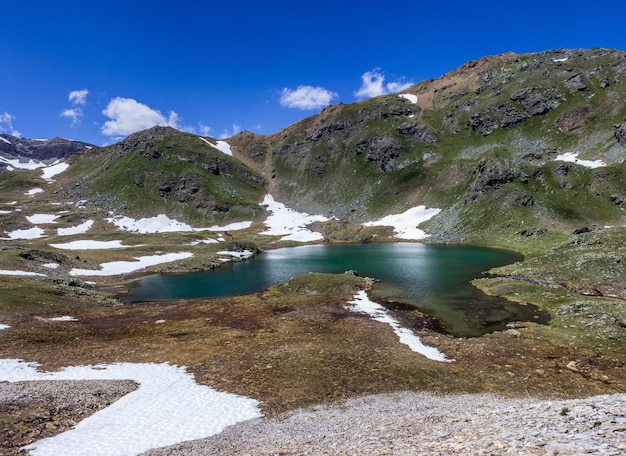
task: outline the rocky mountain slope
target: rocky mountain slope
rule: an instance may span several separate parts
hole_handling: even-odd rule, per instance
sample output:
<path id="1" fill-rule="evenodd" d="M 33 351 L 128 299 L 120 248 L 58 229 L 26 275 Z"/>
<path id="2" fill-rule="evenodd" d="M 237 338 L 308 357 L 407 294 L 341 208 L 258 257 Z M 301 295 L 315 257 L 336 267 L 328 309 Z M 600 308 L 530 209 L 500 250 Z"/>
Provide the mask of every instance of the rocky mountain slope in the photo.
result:
<path id="1" fill-rule="evenodd" d="M 522 55 L 510 53 L 471 62 L 435 80 L 425 81 L 408 89 L 405 94 L 379 97 L 352 104 L 330 106 L 320 113 L 266 137 L 243 132 L 229 140 L 237 157 L 264 172 L 274 193 L 297 209 L 331 214 L 344 219 L 361 220 L 403 210 L 417 202 L 446 209 L 433 222 L 448 240 L 488 228 L 504 220 L 524 221 L 541 229 L 553 225 L 615 224 L 623 220 L 623 205 L 626 198 L 626 54 L 617 50 L 594 49 L 590 50 L 561 50 Z M 555 159 L 566 154 L 602 161 L 605 166 L 594 170 Z"/>
<path id="2" fill-rule="evenodd" d="M 5 134 L 0 134 L 0 171 L 15 168 L 19 168 L 19 162 L 26 163 L 30 161 L 37 162 L 44 164 L 49 164 L 57 160 L 69 158 L 72 155 L 80 151 L 93 149 L 94 146 L 80 141 L 70 140 L 58 137 L 45 140 L 39 140 L 20 138 Z"/>
<path id="3" fill-rule="evenodd" d="M 431 222 L 431 233 L 442 241 L 475 239 L 477 233 L 539 233 L 554 227 L 574 230 L 583 227 L 625 224 L 626 189 L 626 53 L 613 49 L 549 51 L 522 55 L 508 53 L 471 62 L 436 79 L 422 82 L 400 94 L 378 97 L 351 104 L 337 104 L 266 137 L 245 131 L 227 140 L 230 156 L 217 149 L 217 141 L 160 127 L 132 135 L 121 142 L 98 150 L 84 149 L 87 145 L 55 139 L 45 143 L 7 138 L 0 143 L 0 149 L 44 159 L 67 157 L 75 147 L 83 149 L 53 192 L 68 200 L 85 200 L 87 205 L 133 216 L 165 213 L 192 223 L 239 220 L 262 220 L 266 214 L 257 206 L 267 191 L 293 209 L 337 218 L 343 223 L 362 222 L 422 204 L 443 209 Z"/>

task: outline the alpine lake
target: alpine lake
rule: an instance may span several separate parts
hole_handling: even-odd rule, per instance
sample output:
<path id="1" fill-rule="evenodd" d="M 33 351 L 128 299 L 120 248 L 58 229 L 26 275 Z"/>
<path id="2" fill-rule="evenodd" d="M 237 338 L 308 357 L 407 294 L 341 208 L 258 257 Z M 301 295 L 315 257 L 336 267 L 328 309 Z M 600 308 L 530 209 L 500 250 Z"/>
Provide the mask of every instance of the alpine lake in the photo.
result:
<path id="1" fill-rule="evenodd" d="M 376 283 L 369 295 L 379 303 L 413 307 L 435 319 L 441 332 L 460 337 L 476 337 L 490 332 L 507 329 L 507 324 L 517 321 L 530 321 L 547 324 L 550 316 L 533 305 L 515 303 L 499 297 L 488 296 L 471 284 L 472 279 L 485 277 L 484 272 L 492 268 L 522 260 L 522 255 L 509 251 L 467 246 L 436 245 L 400 242 L 392 243 L 312 245 L 267 250 L 244 261 L 231 262 L 211 271 L 183 273 L 156 274 L 140 277 L 132 282 L 125 298 L 126 302 L 222 297 L 249 294 L 264 290 L 273 285 L 284 282 L 295 276 L 312 272 L 337 274 L 356 270 L 360 276 L 376 279 Z"/>

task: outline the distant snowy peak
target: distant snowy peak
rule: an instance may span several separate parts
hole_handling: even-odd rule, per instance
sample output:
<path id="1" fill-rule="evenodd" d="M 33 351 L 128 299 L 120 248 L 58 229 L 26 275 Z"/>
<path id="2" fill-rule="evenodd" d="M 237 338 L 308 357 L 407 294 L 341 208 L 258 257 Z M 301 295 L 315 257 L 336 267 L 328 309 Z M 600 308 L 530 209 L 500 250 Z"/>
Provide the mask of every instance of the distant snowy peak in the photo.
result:
<path id="1" fill-rule="evenodd" d="M 44 140 L 36 139 L 26 139 L 4 134 L 0 134 L 0 170 L 5 169 L 33 169 L 49 165 L 59 160 L 67 158 L 81 151 L 94 148 L 95 146 L 82 142 L 58 137 Z"/>

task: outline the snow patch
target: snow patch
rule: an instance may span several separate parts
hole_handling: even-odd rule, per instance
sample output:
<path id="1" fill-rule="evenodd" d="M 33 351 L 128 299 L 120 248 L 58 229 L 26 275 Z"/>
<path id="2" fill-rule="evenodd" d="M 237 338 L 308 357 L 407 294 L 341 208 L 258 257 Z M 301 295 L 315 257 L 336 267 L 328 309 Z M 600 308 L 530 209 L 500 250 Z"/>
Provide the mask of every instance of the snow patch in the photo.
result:
<path id="1" fill-rule="evenodd" d="M 4 239 L 16 240 L 35 239 L 44 237 L 44 230 L 39 227 L 34 227 L 29 229 L 21 229 L 10 232 L 8 234 L 9 237 Z"/>
<path id="2" fill-rule="evenodd" d="M 269 235 L 284 235 L 281 240 L 290 240 L 300 242 L 307 242 L 323 240 L 322 234 L 310 230 L 306 226 L 317 221 L 328 221 L 329 219 L 321 215 L 312 215 L 295 211 L 287 207 L 282 203 L 276 202 L 271 194 L 267 194 L 261 204 L 265 207 L 270 214 L 264 222 L 269 229 L 259 233 Z"/>
<path id="3" fill-rule="evenodd" d="M 144 256 L 140 257 L 135 257 L 135 261 L 115 261 L 100 264 L 100 270 L 81 269 L 75 268 L 70 271 L 68 275 L 75 276 L 114 276 L 138 271 L 150 266 L 171 262 L 188 258 L 194 255 L 188 252 L 178 252 L 168 254 Z"/>
<path id="4" fill-rule="evenodd" d="M 561 154 L 556 157 L 555 161 L 560 161 L 571 162 L 592 169 L 600 167 L 606 166 L 606 163 L 601 160 L 594 160 L 596 161 L 578 159 L 577 157 L 579 153 L 577 152 L 571 152 L 569 153 Z"/>
<path id="5" fill-rule="evenodd" d="M 11 142 L 7 140 L 7 139 L 0 136 L 0 140 L 1 140 L 7 144 L 11 145 Z"/>
<path id="6" fill-rule="evenodd" d="M 552 61 L 556 63 L 563 62 L 567 61 L 568 59 L 568 57 L 564 57 L 566 58 L 552 59 Z"/>
<path id="7" fill-rule="evenodd" d="M 49 269 L 57 269 L 60 265 L 57 263 L 45 263 L 47 264 L 43 264 L 42 266 Z"/>
<path id="8" fill-rule="evenodd" d="M 258 401 L 246 397 L 218 391 L 196 383 L 194 377 L 183 368 L 165 363 L 160 364 L 152 363 L 138 364 L 128 363 L 88 366 L 70 366 L 56 372 L 39 372 L 36 364 L 14 359 L 0 360 L 0 381 L 81 380 L 133 380 L 139 384 L 138 389 L 124 396 L 106 408 L 81 421 L 70 430 L 53 437 L 42 439 L 24 447 L 32 456 L 53 455 L 75 456 L 80 455 L 137 455 L 152 449 L 173 445 L 181 442 L 205 438 L 219 433 L 228 426 L 262 416 Z"/>
<path id="9" fill-rule="evenodd" d="M 2 330 L 9 329 L 10 327 L 9 325 L 1 324 L 0 325 L 0 330 Z"/>
<path id="10" fill-rule="evenodd" d="M 46 276 L 43 274 L 33 272 L 17 270 L 0 270 L 0 275 L 21 276 Z"/>
<path id="11" fill-rule="evenodd" d="M 11 213 L 13 211 L 4 210 L 0 210 L 0 215 L 7 214 Z"/>
<path id="12" fill-rule="evenodd" d="M 418 100 L 417 96 L 412 94 L 400 94 L 399 97 L 404 98 L 410 101 L 411 103 L 416 104 Z"/>
<path id="13" fill-rule="evenodd" d="M 170 218 L 164 214 L 160 214 L 154 217 L 135 219 L 129 217 L 121 216 L 110 217 L 105 219 L 115 225 L 119 229 L 126 231 L 144 234 L 148 234 L 170 232 L 178 232 L 201 231 L 208 230 L 208 228 L 194 228 L 189 225 Z"/>
<path id="14" fill-rule="evenodd" d="M 201 244 L 208 244 L 219 243 L 219 241 L 215 239 L 209 238 L 208 239 L 196 240 L 187 245 L 189 245 L 193 246 Z"/>
<path id="15" fill-rule="evenodd" d="M 252 221 L 245 221 L 243 222 L 236 222 L 223 226 L 214 225 L 207 229 L 213 231 L 234 231 L 246 229 L 252 225 Z"/>
<path id="16" fill-rule="evenodd" d="M 90 229 L 94 222 L 93 220 L 88 220 L 83 223 L 73 227 L 61 228 L 57 229 L 57 235 L 62 236 L 74 235 L 79 234 L 84 234 Z"/>
<path id="17" fill-rule="evenodd" d="M 69 168 L 69 164 L 63 162 L 59 162 L 47 167 L 43 168 L 42 173 L 42 178 L 49 182 L 53 182 L 52 178 L 57 175 L 63 172 Z"/>
<path id="18" fill-rule="evenodd" d="M 226 141 L 218 140 L 217 139 L 216 144 L 214 144 L 209 141 L 205 138 L 198 136 L 199 138 L 212 147 L 218 150 L 227 155 L 231 156 L 233 155 L 230 146 Z"/>
<path id="19" fill-rule="evenodd" d="M 437 349 L 423 344 L 419 337 L 410 330 L 401 326 L 387 311 L 384 307 L 370 300 L 365 290 L 361 290 L 354 296 L 354 300 L 347 302 L 353 306 L 345 306 L 349 310 L 364 313 L 370 316 L 373 320 L 390 325 L 398 336 L 401 343 L 405 344 L 413 351 L 421 354 L 432 360 L 444 362 L 451 362 Z"/>
<path id="20" fill-rule="evenodd" d="M 34 214 L 30 216 L 26 216 L 26 218 L 30 223 L 35 224 L 47 224 L 56 223 L 56 219 L 60 217 L 59 215 L 49 214 Z"/>
<path id="21" fill-rule="evenodd" d="M 418 225 L 429 220 L 440 212 L 442 209 L 434 208 L 427 209 L 424 204 L 410 209 L 400 214 L 392 214 L 375 221 L 363 223 L 364 226 L 390 226 L 394 227 L 395 237 L 408 240 L 418 240 L 426 238 L 428 235 L 422 230 L 417 228 Z"/>
<path id="22" fill-rule="evenodd" d="M 5 163 L 10 166 L 17 169 L 28 170 L 32 170 L 47 166 L 44 163 L 31 159 L 27 162 L 21 162 L 20 159 L 11 159 L 4 157 L 0 156 L 0 162 Z"/>
<path id="23" fill-rule="evenodd" d="M 241 259 L 241 260 L 249 258 L 253 256 L 255 254 L 251 251 L 249 250 L 245 250 L 241 252 L 239 251 L 223 251 L 215 252 L 219 255 L 225 255 L 230 256 Z"/>
<path id="24" fill-rule="evenodd" d="M 43 189 L 38 187 L 36 188 L 34 188 L 25 193 L 24 194 L 28 196 L 33 196 L 39 193 L 43 192 Z"/>
<path id="25" fill-rule="evenodd" d="M 79 320 L 74 317 L 70 316 L 60 316 L 62 317 L 58 317 L 50 318 L 49 321 L 57 321 L 61 322 L 72 321 L 77 321 Z"/>
<path id="26" fill-rule="evenodd" d="M 94 250 L 109 249 L 130 248 L 140 246 L 136 245 L 131 246 L 123 245 L 121 240 L 104 241 L 86 240 L 78 240 L 65 243 L 55 244 L 50 244 L 50 246 L 58 249 L 73 250 Z"/>

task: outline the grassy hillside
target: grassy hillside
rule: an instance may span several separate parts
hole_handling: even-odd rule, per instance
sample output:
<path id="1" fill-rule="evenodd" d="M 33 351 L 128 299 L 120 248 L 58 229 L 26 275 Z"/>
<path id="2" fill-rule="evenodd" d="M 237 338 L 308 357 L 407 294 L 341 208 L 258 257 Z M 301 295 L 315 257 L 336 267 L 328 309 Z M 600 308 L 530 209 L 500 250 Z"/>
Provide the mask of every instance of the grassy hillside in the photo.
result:
<path id="1" fill-rule="evenodd" d="M 258 204 L 263 198 L 264 179 L 254 171 L 208 144 L 202 138 L 165 127 L 157 127 L 131 135 L 122 142 L 95 152 L 91 151 L 74 157 L 57 192 L 74 201 L 86 200 L 88 205 L 116 213 L 137 217 L 167 213 L 170 217 L 196 224 L 256 219 L 262 211 Z"/>

